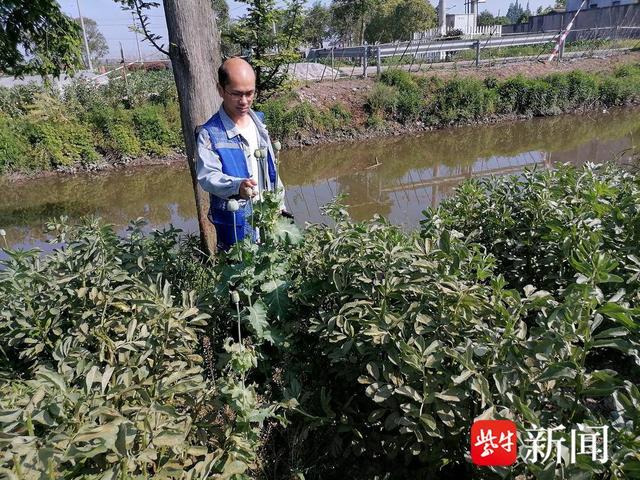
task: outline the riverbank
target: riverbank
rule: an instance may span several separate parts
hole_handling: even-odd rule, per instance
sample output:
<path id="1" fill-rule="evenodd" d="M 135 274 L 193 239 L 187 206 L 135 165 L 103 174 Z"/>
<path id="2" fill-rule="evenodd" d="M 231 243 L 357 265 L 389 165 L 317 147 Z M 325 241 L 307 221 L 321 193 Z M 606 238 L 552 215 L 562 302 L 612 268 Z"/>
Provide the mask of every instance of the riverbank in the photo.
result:
<path id="1" fill-rule="evenodd" d="M 397 70 L 387 70 L 377 79 L 356 79 L 307 84 L 255 106 L 265 112 L 270 133 L 288 148 L 411 134 L 459 125 L 492 124 L 537 116 L 548 116 L 579 111 L 601 111 L 625 105 L 637 106 L 640 102 L 640 51 L 620 56 L 549 64 L 522 64 L 503 69 L 492 67 L 454 71 L 435 70 L 413 73 Z M 179 119 L 176 99 L 167 78 L 141 78 L 134 85 L 133 105 L 122 105 L 117 93 L 109 90 L 89 94 L 78 85 L 62 100 L 56 102 L 49 98 L 44 103 L 41 95 L 0 96 L 0 149 L 4 154 L 0 166 L 5 178 L 11 181 L 40 176 L 95 172 L 184 161 L 184 156 L 179 150 Z M 34 106 L 43 105 L 57 107 L 45 115 L 33 116 Z M 56 123 L 52 117 L 63 120 Z"/>
<path id="2" fill-rule="evenodd" d="M 347 140 L 363 140 L 374 137 L 409 134 L 460 125 L 491 124 L 527 118 L 590 111 L 606 111 L 615 106 L 640 104 L 640 51 L 627 54 L 613 57 L 583 59 L 559 63 L 533 63 L 514 65 L 504 68 L 498 66 L 458 70 L 433 70 L 410 73 L 399 70 L 386 70 L 377 79 L 357 79 L 322 83 L 309 83 L 287 97 L 272 101 L 263 107 L 274 123 L 271 127 L 272 135 L 283 137 L 286 146 L 301 146 Z M 340 129 L 333 126 L 339 118 L 347 118 Z"/>

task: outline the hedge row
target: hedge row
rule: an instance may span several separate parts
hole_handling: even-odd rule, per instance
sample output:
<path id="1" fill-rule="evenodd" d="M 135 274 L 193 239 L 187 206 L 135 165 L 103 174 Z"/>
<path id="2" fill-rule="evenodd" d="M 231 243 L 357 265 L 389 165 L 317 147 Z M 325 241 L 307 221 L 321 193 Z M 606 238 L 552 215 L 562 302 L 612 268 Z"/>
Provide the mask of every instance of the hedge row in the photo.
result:
<path id="1" fill-rule="evenodd" d="M 173 80 L 169 72 L 139 72 L 130 75 L 128 92 L 120 78 L 112 79 L 109 85 L 97 87 L 85 81 L 80 80 L 67 87 L 62 95 L 47 86 L 29 85 L 0 90 L 0 174 L 16 171 L 30 171 L 49 170 L 67 166 L 86 165 L 97 162 L 102 158 L 115 160 L 149 155 L 166 155 L 181 148 L 182 143 L 179 110 Z"/>
<path id="2" fill-rule="evenodd" d="M 430 125 L 438 125 L 477 120 L 494 115 L 513 114 L 531 116 L 553 115 L 596 106 L 610 107 L 634 103 L 640 100 L 640 65 L 624 65 L 610 74 L 592 74 L 577 70 L 567 73 L 558 73 L 539 78 L 527 78 L 521 75 L 501 81 L 491 77 L 483 80 L 471 78 L 454 78 L 446 81 L 435 77 L 420 77 L 401 70 L 388 70 L 383 72 L 367 99 L 367 108 L 375 124 L 377 118 L 392 118 L 404 123 L 420 120 Z"/>

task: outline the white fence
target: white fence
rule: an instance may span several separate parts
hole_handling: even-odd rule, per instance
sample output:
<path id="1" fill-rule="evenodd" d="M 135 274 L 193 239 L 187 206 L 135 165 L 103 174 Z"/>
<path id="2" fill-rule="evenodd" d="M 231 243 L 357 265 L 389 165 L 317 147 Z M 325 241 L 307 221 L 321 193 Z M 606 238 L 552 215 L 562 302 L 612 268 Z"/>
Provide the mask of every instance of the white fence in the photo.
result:
<path id="1" fill-rule="evenodd" d="M 461 29 L 463 33 L 464 37 L 478 37 L 483 36 L 502 37 L 502 25 L 491 25 L 489 26 L 473 26 L 465 27 Z M 422 32 L 414 32 L 412 40 L 424 40 L 433 39 L 441 36 L 439 28 L 436 27 Z M 450 28 L 448 32 L 453 31 Z"/>

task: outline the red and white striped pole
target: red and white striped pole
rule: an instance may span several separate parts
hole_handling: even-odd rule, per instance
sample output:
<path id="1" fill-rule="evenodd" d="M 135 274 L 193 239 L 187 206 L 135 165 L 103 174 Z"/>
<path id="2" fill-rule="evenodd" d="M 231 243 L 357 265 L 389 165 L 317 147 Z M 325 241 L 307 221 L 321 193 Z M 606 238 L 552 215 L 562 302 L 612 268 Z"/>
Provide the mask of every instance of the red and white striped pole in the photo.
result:
<path id="1" fill-rule="evenodd" d="M 547 61 L 552 61 L 556 56 L 559 52 L 561 47 L 566 39 L 570 31 L 573 26 L 575 20 L 585 4 L 587 0 L 583 0 L 579 8 L 565 29 L 560 36 L 552 52 Z"/>

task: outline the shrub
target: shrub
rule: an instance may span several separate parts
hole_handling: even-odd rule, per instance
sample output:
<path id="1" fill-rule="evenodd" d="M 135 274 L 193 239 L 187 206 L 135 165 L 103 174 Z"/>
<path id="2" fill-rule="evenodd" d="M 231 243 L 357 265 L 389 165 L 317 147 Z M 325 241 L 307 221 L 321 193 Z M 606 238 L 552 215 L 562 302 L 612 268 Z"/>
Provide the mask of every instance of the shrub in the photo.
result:
<path id="1" fill-rule="evenodd" d="M 33 105 L 40 96 L 46 92 L 46 88 L 42 85 L 33 82 L 23 85 L 17 85 L 10 88 L 0 87 L 0 111 L 11 117 L 16 117 L 24 114 L 28 111 L 29 107 Z"/>
<path id="2" fill-rule="evenodd" d="M 150 102 L 164 105 L 168 105 L 173 103 L 177 104 L 177 91 L 173 74 L 170 70 L 162 69 L 154 71 L 140 71 L 132 73 L 129 78 L 129 87 L 134 105 L 140 105 L 150 101 Z"/>
<path id="3" fill-rule="evenodd" d="M 31 122 L 25 127 L 25 135 L 32 146 L 37 163 L 48 168 L 54 168 L 60 166 L 71 166 L 75 164 L 89 164 L 97 161 L 99 157 L 95 149 L 93 136 L 89 129 L 76 121 L 60 119 L 57 123 L 50 120 Z"/>
<path id="4" fill-rule="evenodd" d="M 632 77 L 636 77 L 640 76 L 640 64 L 628 64 L 618 67 L 614 72 L 614 77 L 619 78 Z"/>
<path id="5" fill-rule="evenodd" d="M 273 407 L 257 396 L 254 387 L 245 385 L 245 377 L 256 361 L 253 347 L 214 339 L 206 344 L 222 353 L 221 369 L 216 370 L 209 350 L 206 370 L 198 337 L 207 336 L 207 315 L 201 312 L 191 291 L 176 291 L 162 273 L 179 270 L 181 258 L 176 229 L 144 236 L 141 222 L 132 225 L 126 238 L 120 239 L 112 228 L 90 221 L 73 228 L 58 223 L 50 224 L 50 231 L 67 242 L 65 248 L 40 259 L 37 251 L 7 251 L 8 257 L 0 262 L 0 296 L 4 299 L 0 319 L 0 427 L 2 434 L 0 453 L 4 474 L 11 477 L 120 478 L 186 478 L 203 480 L 213 475 L 229 479 L 257 466 L 257 455 L 260 444 L 260 425 L 273 414 Z"/>
<path id="6" fill-rule="evenodd" d="M 397 107 L 397 114 L 400 121 L 406 123 L 416 120 L 421 116 L 425 107 L 425 101 L 421 92 L 417 90 L 412 89 L 410 90 L 401 90 L 398 96 Z"/>
<path id="7" fill-rule="evenodd" d="M 33 253 L 10 252 L 0 271 L 0 296 L 7 303 L 0 312 L 0 397 L 3 467 L 14 473 L 23 466 L 31 477 L 55 472 L 67 477 L 82 475 L 200 477 L 219 472 L 221 478 L 264 471 L 267 465 L 285 479 L 304 472 L 305 478 L 537 478 L 626 478 L 640 468 L 640 392 L 639 261 L 637 257 L 640 185 L 636 176 L 612 167 L 580 167 L 465 182 L 440 208 L 427 210 L 420 232 L 407 232 L 378 217 L 366 222 L 352 222 L 340 202 L 327 207 L 332 225 L 311 225 L 303 236 L 279 215 L 279 200 L 268 193 L 254 214 L 262 235 L 262 244 L 238 243 L 214 265 L 182 264 L 191 252 L 176 252 L 176 232 L 155 233 L 149 242 L 138 223 L 123 240 L 110 228 L 88 222 L 79 233 L 51 224 L 69 246 L 41 260 Z M 479 469 L 468 464 L 469 426 L 478 419 L 513 419 L 524 443 L 525 429 L 563 427 L 556 438 L 569 446 L 571 428 L 583 432 L 592 427 L 608 426 L 609 461 L 603 464 L 587 455 L 557 466 L 555 453 L 536 463 L 518 462 L 508 469 Z M 287 429 L 275 425 L 262 452 L 278 452 L 268 459 L 258 457 L 260 426 L 281 406 Z M 170 277 L 183 286 L 198 287 L 198 295 L 177 291 L 164 280 Z M 197 336 L 209 336 L 203 359 L 197 347 Z M 222 341 L 232 329 L 242 335 L 244 342 Z M 215 367 L 212 349 L 226 368 Z"/>
<path id="8" fill-rule="evenodd" d="M 85 112 L 94 108 L 99 108 L 107 105 L 111 103 L 108 98 L 104 95 L 105 87 L 98 85 L 93 81 L 82 78 L 74 79 L 74 80 L 64 88 L 63 99 L 67 106 L 74 111 L 80 116 Z"/>
<path id="9" fill-rule="evenodd" d="M 637 315 L 638 271 L 635 198 L 639 191 L 635 177 L 616 170 L 566 169 L 552 173 L 526 173 L 525 178 L 485 179 L 489 192 L 484 196 L 476 181 L 466 182 L 452 199 L 435 211 L 428 211 L 419 240 L 380 219 L 352 224 L 339 204 L 330 208 L 336 226 L 310 228 L 299 248 L 290 251 L 291 259 L 273 266 L 283 277 L 270 283 L 288 286 L 287 309 L 278 316 L 267 315 L 267 323 L 287 332 L 281 358 L 272 350 L 268 361 L 285 369 L 285 396 L 296 398 L 303 413 L 289 428 L 311 429 L 310 441 L 296 443 L 297 469 L 309 471 L 309 463 L 317 466 L 308 476 L 327 479 L 337 470 L 343 478 L 432 478 L 495 478 L 465 464 L 469 427 L 476 418 L 513 418 L 521 432 L 533 425 L 566 427 L 560 434 L 568 446 L 570 429 L 582 425 L 609 426 L 610 461 L 605 466 L 584 456 L 578 464 L 558 466 L 567 477 L 587 471 L 594 477 L 620 476 L 640 466 L 632 453 L 638 450 L 640 357 Z M 556 470 L 555 457 L 536 465 L 518 462 L 509 473 L 549 479 Z M 315 441 L 330 446 L 332 460 L 320 466 L 301 452 L 312 454 Z M 254 304 L 266 297 L 256 289 L 251 290 Z"/>
<path id="10" fill-rule="evenodd" d="M 591 107 L 598 99 L 598 85 L 596 77 L 583 71 L 576 70 L 567 74 L 568 90 L 568 96 L 571 108 L 586 107 Z"/>
<path id="11" fill-rule="evenodd" d="M 640 98 L 640 88 L 635 88 L 634 84 L 630 82 L 627 78 L 610 77 L 604 79 L 599 86 L 599 98 L 601 103 L 606 106 L 616 106 L 628 104 Z M 637 86 L 640 86 L 640 82 L 636 82 Z"/>
<path id="12" fill-rule="evenodd" d="M 494 93 L 485 87 L 481 81 L 469 78 L 455 78 L 446 82 L 435 94 L 432 102 L 429 108 L 429 114 L 434 116 L 438 121 L 446 123 L 450 122 L 474 120 L 490 114 L 494 112 Z"/>
<path id="13" fill-rule="evenodd" d="M 513 287 L 522 288 L 529 284 L 554 293 L 566 290 L 584 266 L 579 266 L 578 249 L 586 242 L 592 249 L 591 241 L 616 262 L 614 274 L 625 278 L 635 266 L 633 245 L 638 234 L 631 226 L 636 220 L 635 197 L 637 190 L 635 177 L 612 166 L 606 167 L 587 165 L 583 170 L 565 166 L 550 172 L 525 172 L 520 178 L 504 177 L 466 182 L 457 192 L 452 200 L 445 200 L 437 212 L 429 210 L 428 217 L 434 217 L 424 222 L 425 231 L 432 227 L 436 218 L 440 225 L 460 232 L 468 238 L 484 246 L 499 261 L 499 270 Z M 599 285 L 603 292 L 613 294 L 618 290 L 618 280 Z"/>
<path id="14" fill-rule="evenodd" d="M 390 68 L 381 72 L 379 79 L 384 84 L 397 87 L 400 91 L 417 90 L 418 88 L 414 75 L 401 69 Z"/>
<path id="15" fill-rule="evenodd" d="M 343 126 L 349 124 L 351 121 L 352 117 L 351 113 L 343 103 L 338 102 L 331 105 L 329 109 L 330 114 Z"/>
<path id="16" fill-rule="evenodd" d="M 322 127 L 322 121 L 321 116 L 317 108 L 307 101 L 304 101 L 293 106 L 290 110 L 288 116 L 288 121 L 302 130 L 310 129 L 316 127 Z"/>
<path id="17" fill-rule="evenodd" d="M 399 92 L 397 87 L 391 86 L 381 83 L 375 83 L 367 96 L 366 105 L 369 112 L 373 114 L 388 114 L 395 115 L 396 110 L 399 98 Z"/>
<path id="18" fill-rule="evenodd" d="M 568 93 L 570 87 L 563 77 L 557 75 L 550 81 L 544 78 L 534 79 L 527 79 L 519 75 L 500 84 L 497 89 L 497 93 L 499 100 L 499 110 L 504 113 L 513 113 L 536 116 L 557 114 L 562 112 L 561 106 L 567 101 L 562 97 L 562 93 Z"/>
<path id="19" fill-rule="evenodd" d="M 157 155 L 166 155 L 176 144 L 175 132 L 171 128 L 165 116 L 165 112 L 162 106 L 148 104 L 134 109 L 132 115 L 136 133 L 141 142 L 142 149 L 148 154 Z"/>
<path id="20" fill-rule="evenodd" d="M 390 113 L 395 112 L 399 121 L 406 123 L 415 120 L 420 117 L 425 106 L 424 96 L 417 78 L 410 73 L 399 69 L 387 69 L 381 73 L 379 81 L 384 85 L 397 88 L 397 95 L 393 95 L 390 90 L 378 87 L 376 90 L 377 85 L 369 96 L 368 102 L 371 112 L 377 111 Z M 383 98 L 386 94 L 390 98 Z"/>
<path id="21" fill-rule="evenodd" d="M 265 122 L 269 130 L 271 137 L 275 138 L 284 139 L 290 136 L 291 132 L 295 129 L 295 126 L 290 124 L 287 117 L 288 106 L 292 100 L 292 98 L 288 96 L 284 96 L 280 97 L 273 97 L 258 105 L 256 107 L 265 114 Z"/>
<path id="22" fill-rule="evenodd" d="M 603 465 L 584 455 L 577 464 L 555 465 L 555 455 L 537 464 L 518 462 L 507 473 L 542 479 L 562 474 L 568 478 L 588 472 L 594 478 L 620 477 L 640 466 L 636 457 L 640 424 L 638 295 L 640 260 L 635 258 L 638 184 L 635 176 L 613 169 L 562 169 L 557 172 L 528 172 L 521 176 L 484 180 L 486 193 L 473 180 L 464 183 L 456 195 L 439 209 L 427 212 L 420 235 L 407 233 L 379 218 L 363 223 L 352 223 L 340 203 L 329 207 L 334 226 L 311 226 L 300 244 L 281 250 L 243 246 L 229 254 L 244 259 L 230 267 L 221 263 L 224 281 L 215 295 L 224 300 L 231 284 L 242 292 L 243 302 L 254 307 L 263 333 L 257 331 L 267 388 L 294 402 L 299 415 L 289 411 L 287 431 L 269 447 L 281 453 L 288 444 L 293 462 L 279 472 L 304 471 L 307 478 L 498 478 L 498 473 L 473 469 L 465 459 L 469 427 L 476 418 L 508 418 L 514 420 L 523 436 L 526 428 L 564 426 L 559 435 L 568 446 L 570 430 L 607 425 L 609 430 L 610 461 Z M 328 456 L 317 463 L 319 447 Z M 272 372 L 281 372 L 271 384 Z"/>
<path id="23" fill-rule="evenodd" d="M 384 116 L 382 114 L 378 113 L 372 113 L 367 117 L 366 124 L 367 128 L 370 128 L 375 130 L 379 129 L 384 126 L 385 122 Z"/>
<path id="24" fill-rule="evenodd" d="M 520 74 L 498 84 L 497 88 L 497 92 L 499 100 L 499 111 L 503 113 L 517 112 L 520 113 L 526 110 L 525 103 L 523 100 L 523 93 L 527 90 L 528 82 L 526 78 Z"/>
<path id="25" fill-rule="evenodd" d="M 28 157 L 30 153 L 28 146 L 28 142 L 20 130 L 20 125 L 15 119 L 11 119 L 0 113 L 0 174 L 3 174 L 24 169 L 29 167 Z"/>
<path id="26" fill-rule="evenodd" d="M 117 109 L 110 107 L 103 106 L 94 108 L 86 115 L 89 122 L 102 134 L 100 147 L 102 151 L 106 153 L 112 153 L 120 157 L 134 157 L 140 155 L 142 152 L 140 141 L 136 135 L 132 115 L 130 110 Z"/>
<path id="27" fill-rule="evenodd" d="M 265 113 L 265 120 L 272 138 L 286 139 L 306 131 L 326 132 L 346 128 L 351 120 L 351 112 L 341 103 L 334 103 L 327 109 L 321 109 L 306 101 L 299 102 L 293 95 L 289 94 L 269 99 L 255 107 Z"/>

